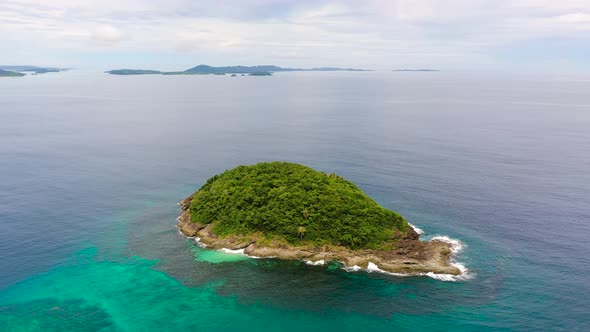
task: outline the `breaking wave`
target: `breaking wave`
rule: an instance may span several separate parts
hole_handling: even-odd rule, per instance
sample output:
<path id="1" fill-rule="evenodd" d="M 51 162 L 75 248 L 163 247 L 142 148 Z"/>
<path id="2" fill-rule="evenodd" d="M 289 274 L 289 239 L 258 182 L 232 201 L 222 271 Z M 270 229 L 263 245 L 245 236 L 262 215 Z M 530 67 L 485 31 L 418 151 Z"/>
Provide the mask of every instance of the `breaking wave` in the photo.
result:
<path id="1" fill-rule="evenodd" d="M 437 240 L 451 244 L 451 250 L 452 254 L 450 259 L 451 265 L 459 269 L 461 273 L 460 275 L 438 274 L 431 272 L 424 274 L 432 278 L 444 281 L 460 281 L 467 280 L 473 278 L 474 274 L 470 272 L 468 268 L 463 264 L 455 260 L 456 255 L 464 250 L 465 246 L 460 240 L 454 239 L 447 236 L 441 235 L 436 235 L 429 239 L 432 240 Z"/>
<path id="2" fill-rule="evenodd" d="M 244 249 L 238 249 L 234 250 L 225 248 L 221 248 L 223 249 L 219 249 L 219 251 L 227 253 L 236 254 L 244 255 L 248 256 L 244 253 Z"/>
<path id="3" fill-rule="evenodd" d="M 424 230 L 423 230 L 420 228 L 410 223 L 408 223 L 410 227 L 412 227 L 417 234 L 420 235 L 424 234 Z"/>
<path id="4" fill-rule="evenodd" d="M 313 261 L 309 260 L 304 260 L 304 262 L 308 265 L 317 266 L 326 264 L 324 260 Z"/>

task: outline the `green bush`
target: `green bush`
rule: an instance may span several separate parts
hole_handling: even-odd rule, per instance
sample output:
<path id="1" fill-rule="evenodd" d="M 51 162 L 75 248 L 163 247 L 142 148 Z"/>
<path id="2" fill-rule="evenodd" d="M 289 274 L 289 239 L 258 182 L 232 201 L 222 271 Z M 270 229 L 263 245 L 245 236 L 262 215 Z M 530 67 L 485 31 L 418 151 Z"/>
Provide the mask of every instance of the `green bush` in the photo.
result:
<path id="1" fill-rule="evenodd" d="M 397 230 L 405 233 L 409 228 L 407 222 L 398 214 L 382 207 L 364 193 L 354 184 L 335 174 L 326 174 L 298 164 L 282 162 L 272 162 L 246 166 L 239 166 L 211 178 L 195 194 L 190 205 L 191 221 L 205 224 L 214 223 L 213 231 L 220 236 L 260 232 L 266 235 L 279 236 L 292 243 L 332 244 L 346 246 L 352 248 L 376 248 L 391 240 Z"/>

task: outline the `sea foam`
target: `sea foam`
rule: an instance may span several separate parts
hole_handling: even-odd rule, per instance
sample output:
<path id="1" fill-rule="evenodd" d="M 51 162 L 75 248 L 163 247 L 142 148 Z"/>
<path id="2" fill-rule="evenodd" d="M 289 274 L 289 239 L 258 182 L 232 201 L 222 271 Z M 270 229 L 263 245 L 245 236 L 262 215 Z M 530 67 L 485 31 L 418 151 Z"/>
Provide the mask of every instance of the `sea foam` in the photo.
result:
<path id="1" fill-rule="evenodd" d="M 237 249 L 235 250 L 224 248 L 220 249 L 219 250 L 219 251 L 232 254 L 236 254 L 245 255 L 244 250 L 245 249 Z"/>
<path id="2" fill-rule="evenodd" d="M 350 272 L 356 272 L 362 270 L 362 268 L 360 266 L 356 265 L 350 266 L 346 266 L 346 265 L 342 263 L 343 264 L 342 267 L 345 271 Z"/>
<path id="3" fill-rule="evenodd" d="M 430 240 L 437 240 L 448 243 L 451 245 L 451 250 L 453 254 L 456 254 L 460 252 L 464 249 L 464 246 L 462 242 L 456 239 L 453 239 L 447 236 L 441 235 L 436 235 L 432 237 L 431 236 Z"/>
<path id="4" fill-rule="evenodd" d="M 408 223 L 410 227 L 412 227 L 417 234 L 420 235 L 424 234 L 424 230 L 423 230 L 420 228 L 410 223 Z"/>
<path id="5" fill-rule="evenodd" d="M 304 260 L 304 262 L 308 265 L 317 266 L 326 264 L 324 260 L 313 261 L 309 260 Z"/>
<path id="6" fill-rule="evenodd" d="M 194 239 L 197 245 L 202 248 L 206 248 L 207 246 L 204 242 L 203 244 L 200 240 L 202 239 L 199 237 L 195 237 Z"/>
<path id="7" fill-rule="evenodd" d="M 461 273 L 460 275 L 442 274 L 437 274 L 431 272 L 424 274 L 432 278 L 444 281 L 461 281 L 470 279 L 474 277 L 474 274 L 463 264 L 455 260 L 456 255 L 464 250 L 465 246 L 460 240 L 454 239 L 447 236 L 441 235 L 436 235 L 429 239 L 432 240 L 437 240 L 451 244 L 451 251 L 452 255 L 450 261 L 451 265 L 459 269 Z"/>
<path id="8" fill-rule="evenodd" d="M 371 262 L 369 262 L 367 267 L 365 271 L 370 272 L 368 273 L 376 272 L 390 275 L 397 276 L 403 276 L 401 277 L 410 276 L 415 276 L 416 274 L 411 275 L 411 274 L 394 273 L 390 272 L 384 270 L 379 268 L 375 263 Z"/>

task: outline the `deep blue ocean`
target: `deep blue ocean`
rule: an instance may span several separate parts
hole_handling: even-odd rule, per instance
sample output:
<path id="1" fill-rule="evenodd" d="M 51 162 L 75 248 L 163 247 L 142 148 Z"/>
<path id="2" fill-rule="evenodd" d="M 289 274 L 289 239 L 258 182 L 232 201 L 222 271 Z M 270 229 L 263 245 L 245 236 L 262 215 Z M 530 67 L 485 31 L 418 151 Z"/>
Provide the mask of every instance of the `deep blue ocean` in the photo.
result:
<path id="1" fill-rule="evenodd" d="M 0 79 L 0 331 L 538 331 L 590 331 L 590 78 L 579 77 L 372 72 L 354 73 L 278 73 L 271 77 L 189 76 L 117 76 L 73 70 L 65 73 Z M 204 249 L 176 232 L 177 202 L 199 188 L 209 177 L 238 165 L 277 160 L 297 162 L 350 179 L 383 206 L 397 211 L 425 231 L 424 238 L 441 235 L 461 241 L 464 249 L 454 258 L 469 269 L 469 279 L 445 282 L 427 277 L 401 277 L 363 271 L 348 273 L 334 264 L 313 267 L 301 262 L 251 258 Z"/>

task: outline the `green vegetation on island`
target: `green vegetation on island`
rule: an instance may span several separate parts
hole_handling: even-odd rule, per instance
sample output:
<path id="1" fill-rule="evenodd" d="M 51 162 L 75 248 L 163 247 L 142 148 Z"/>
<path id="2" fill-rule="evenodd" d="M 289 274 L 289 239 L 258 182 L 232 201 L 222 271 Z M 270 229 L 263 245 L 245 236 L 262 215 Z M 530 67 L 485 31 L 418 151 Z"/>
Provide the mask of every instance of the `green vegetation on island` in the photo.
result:
<path id="1" fill-rule="evenodd" d="M 182 234 L 194 238 L 199 244 L 212 249 L 238 250 L 253 257 L 303 260 L 314 265 L 321 265 L 335 261 L 354 270 L 362 269 L 383 271 L 408 275 L 422 275 L 429 272 L 454 275 L 460 275 L 463 271 L 451 262 L 452 244 L 438 239 L 420 241 L 418 233 L 398 214 L 382 207 L 364 193 L 354 184 L 337 175 L 319 172 L 302 165 L 284 162 L 267 162 L 248 166 L 239 166 L 210 178 L 199 190 L 179 203 L 183 211 L 178 218 L 178 228 Z"/>
<path id="2" fill-rule="evenodd" d="M 212 232 L 220 236 L 243 235 L 258 233 L 268 237 L 279 237 L 292 244 L 304 243 L 315 245 L 337 245 L 354 249 L 369 248 L 375 249 L 380 248 L 397 237 L 403 237 L 411 228 L 402 216 L 381 206 L 363 192 L 354 184 L 337 175 L 320 172 L 299 164 L 283 162 L 266 162 L 248 166 L 239 166 L 211 178 L 193 195 L 189 208 L 191 222 L 204 225 L 212 224 Z"/>
<path id="3" fill-rule="evenodd" d="M 275 72 L 313 71 L 369 71 L 369 70 L 350 68 L 322 67 L 309 69 L 295 68 L 285 68 L 272 65 L 244 66 L 231 66 L 215 67 L 207 65 L 199 65 L 183 71 L 174 71 L 168 72 L 153 70 L 131 69 L 122 69 L 105 71 L 107 73 L 117 75 L 141 75 L 150 74 L 173 75 L 214 75 L 237 74 L 245 74 L 253 76 L 270 76 Z"/>
<path id="4" fill-rule="evenodd" d="M 107 73 L 115 75 L 145 75 L 162 74 L 162 72 L 153 70 L 146 70 L 126 69 L 120 69 L 118 70 L 112 70 L 105 72 Z"/>
<path id="5" fill-rule="evenodd" d="M 0 77 L 20 77 L 25 76 L 25 74 L 17 72 L 9 71 L 0 69 Z"/>
<path id="6" fill-rule="evenodd" d="M 66 68 L 42 67 L 26 65 L 0 65 L 0 70 L 18 72 L 29 72 L 33 74 L 40 74 L 58 72 L 69 70 Z M 21 75 L 16 75 L 19 76 Z"/>
<path id="7" fill-rule="evenodd" d="M 272 76 L 272 72 L 266 72 L 262 71 L 260 72 L 254 72 L 249 74 L 249 76 Z"/>

